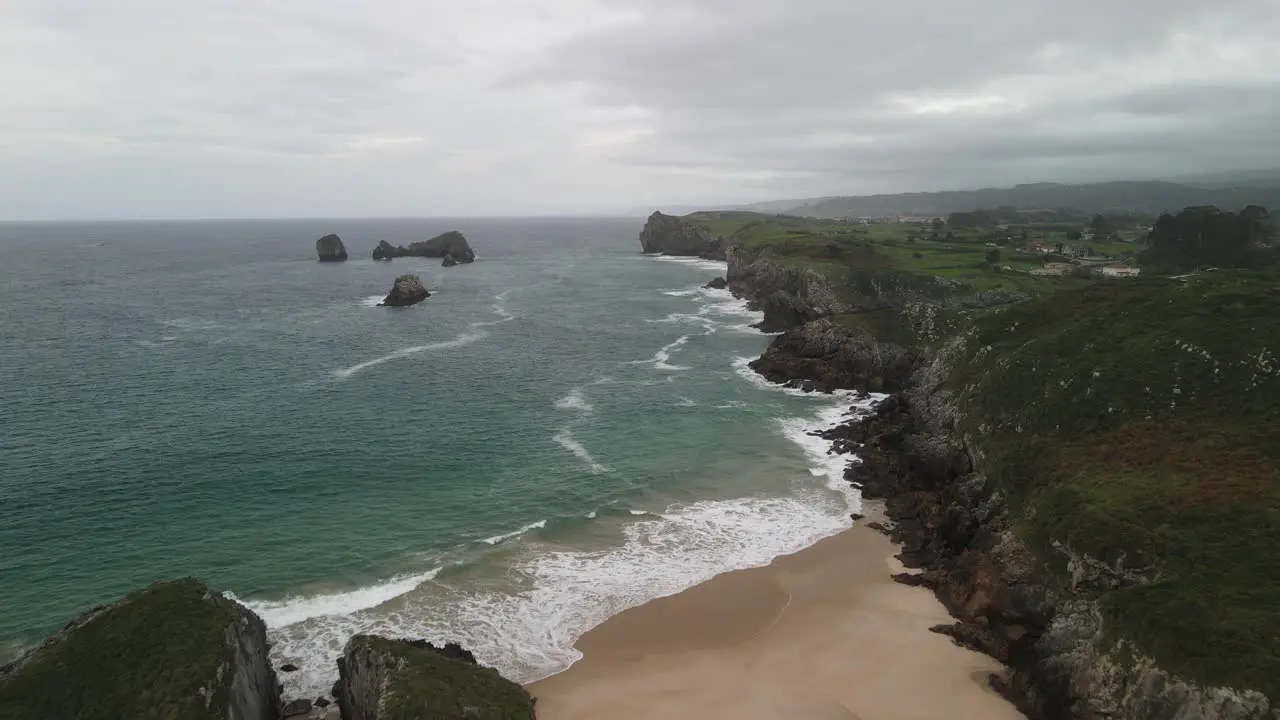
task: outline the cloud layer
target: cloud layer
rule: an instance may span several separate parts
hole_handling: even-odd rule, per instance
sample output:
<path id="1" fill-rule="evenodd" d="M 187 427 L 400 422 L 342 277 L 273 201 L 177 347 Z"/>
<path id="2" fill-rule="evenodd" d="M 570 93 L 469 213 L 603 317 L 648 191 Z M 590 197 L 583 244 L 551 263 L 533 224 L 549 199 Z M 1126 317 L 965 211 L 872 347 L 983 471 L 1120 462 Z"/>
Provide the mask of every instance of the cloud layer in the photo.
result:
<path id="1" fill-rule="evenodd" d="M 631 207 L 962 187 L 1032 181 L 1165 176 L 1235 168 L 1280 166 L 1274 127 L 1280 109 L 1280 7 L 1275 0 L 1115 0 L 850 3 L 846 0 L 478 0 L 466 3 L 330 0 L 232 0 L 191 5 L 134 0 L 108 6 L 83 0 L 12 0 L 0 9 L 0 81 L 6 89 L 0 121 L 0 218 L 522 214 L 613 211 Z"/>

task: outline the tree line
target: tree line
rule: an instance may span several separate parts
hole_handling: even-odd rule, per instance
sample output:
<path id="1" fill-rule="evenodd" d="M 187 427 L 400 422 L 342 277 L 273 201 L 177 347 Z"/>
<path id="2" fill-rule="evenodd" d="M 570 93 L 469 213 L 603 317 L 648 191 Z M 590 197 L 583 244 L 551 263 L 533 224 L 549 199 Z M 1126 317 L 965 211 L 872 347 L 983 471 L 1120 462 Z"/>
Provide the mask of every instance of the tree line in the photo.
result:
<path id="1" fill-rule="evenodd" d="M 1214 206 L 1188 207 L 1176 214 L 1165 213 L 1156 220 L 1146 240 L 1147 248 L 1140 257 L 1142 264 L 1171 269 L 1191 269 L 1204 266 L 1227 267 L 1257 267 L 1274 263 L 1278 260 L 1275 245 L 1275 226 L 1271 215 L 1265 207 L 1250 205 L 1237 212 L 1223 211 Z"/>

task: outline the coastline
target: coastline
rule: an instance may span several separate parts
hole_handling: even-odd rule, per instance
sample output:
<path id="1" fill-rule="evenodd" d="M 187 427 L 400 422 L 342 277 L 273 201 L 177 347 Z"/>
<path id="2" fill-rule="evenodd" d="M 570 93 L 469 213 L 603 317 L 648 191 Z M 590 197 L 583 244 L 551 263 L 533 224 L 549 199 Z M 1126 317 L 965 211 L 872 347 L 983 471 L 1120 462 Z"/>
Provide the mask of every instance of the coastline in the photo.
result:
<path id="1" fill-rule="evenodd" d="M 861 520 L 852 528 L 764 566 L 725 573 L 677 594 L 654 600 L 616 615 L 582 636 L 575 645 L 585 656 L 567 670 L 526 686 L 538 700 L 539 717 L 548 720 L 738 717 L 745 718 L 853 718 L 871 720 L 896 718 L 977 717 L 1001 720 L 1025 717 L 987 685 L 986 677 L 1002 667 L 996 660 L 959 646 L 928 628 L 953 620 L 929 590 L 896 583 L 890 576 L 903 569 L 894 556 L 900 548 Z M 879 506 L 867 508 L 870 521 L 884 516 Z M 928 677 L 930 693 L 917 692 L 920 679 Z"/>

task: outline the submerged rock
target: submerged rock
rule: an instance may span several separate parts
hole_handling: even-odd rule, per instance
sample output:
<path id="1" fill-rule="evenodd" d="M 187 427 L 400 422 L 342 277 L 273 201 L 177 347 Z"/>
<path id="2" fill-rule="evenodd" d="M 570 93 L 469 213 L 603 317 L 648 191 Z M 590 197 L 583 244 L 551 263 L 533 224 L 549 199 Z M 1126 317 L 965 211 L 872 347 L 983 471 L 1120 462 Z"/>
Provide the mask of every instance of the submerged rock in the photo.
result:
<path id="1" fill-rule="evenodd" d="M 654 212 L 648 219 L 639 237 L 644 252 L 681 256 L 691 256 L 717 260 L 725 260 L 725 244 L 722 238 L 713 234 L 698 224 L 685 218 Z"/>
<path id="2" fill-rule="evenodd" d="M 710 289 L 720 290 L 728 288 L 728 283 L 726 279 L 722 277 L 717 277 L 712 280 L 702 287 Z"/>
<path id="3" fill-rule="evenodd" d="M 423 641 L 392 640 L 375 636 L 357 635 L 348 642 L 339 663 L 338 704 L 345 720 L 411 720 L 419 718 L 470 718 L 490 720 L 535 720 L 534 700 L 523 687 L 502 677 L 496 670 L 476 664 L 470 653 L 453 644 L 438 648 Z"/>
<path id="4" fill-rule="evenodd" d="M 459 231 L 448 231 L 429 240 L 411 243 L 407 246 L 394 246 L 384 240 L 373 250 L 373 260 L 387 260 L 400 257 L 444 258 L 451 255 L 455 262 L 464 264 L 474 262 L 475 254 L 464 236 Z"/>
<path id="5" fill-rule="evenodd" d="M 0 670 L 0 718 L 56 718 L 63 720 L 98 718 L 181 718 L 185 720 L 275 720 L 280 708 L 278 681 L 270 663 L 264 623 L 254 613 L 193 579 L 157 583 L 112 604 L 89 610 L 44 643 Z"/>
<path id="6" fill-rule="evenodd" d="M 338 262 L 348 260 L 347 252 L 339 236 L 335 234 L 330 234 L 321 238 L 316 241 L 316 248 L 318 256 L 320 262 Z"/>
<path id="7" fill-rule="evenodd" d="M 378 306 L 402 307 L 416 304 L 430 297 L 430 293 L 424 287 L 418 275 L 412 274 L 406 274 L 397 278 L 390 292 Z"/>

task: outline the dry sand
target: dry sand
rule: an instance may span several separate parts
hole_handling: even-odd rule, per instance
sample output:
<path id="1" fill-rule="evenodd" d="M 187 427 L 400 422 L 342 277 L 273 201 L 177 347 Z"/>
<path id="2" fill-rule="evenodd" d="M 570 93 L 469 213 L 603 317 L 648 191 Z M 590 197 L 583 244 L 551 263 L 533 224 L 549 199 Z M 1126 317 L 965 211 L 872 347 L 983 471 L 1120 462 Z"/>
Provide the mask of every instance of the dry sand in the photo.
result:
<path id="1" fill-rule="evenodd" d="M 930 591 L 894 583 L 889 574 L 902 570 L 893 557 L 897 550 L 887 538 L 862 524 L 766 567 L 728 573 L 673 596 L 656 600 L 619 614 L 586 634 L 576 645 L 585 657 L 566 671 L 528 686 L 537 699 L 539 720 L 706 720 L 714 718 L 824 720 L 1011 720 L 1024 717 L 986 686 L 986 675 L 1001 668 L 993 659 L 959 647 L 927 628 L 952 620 Z"/>

